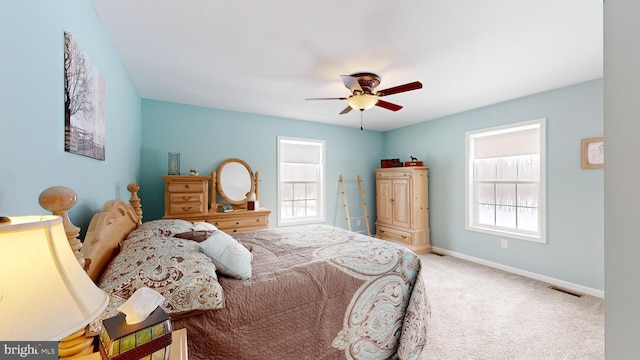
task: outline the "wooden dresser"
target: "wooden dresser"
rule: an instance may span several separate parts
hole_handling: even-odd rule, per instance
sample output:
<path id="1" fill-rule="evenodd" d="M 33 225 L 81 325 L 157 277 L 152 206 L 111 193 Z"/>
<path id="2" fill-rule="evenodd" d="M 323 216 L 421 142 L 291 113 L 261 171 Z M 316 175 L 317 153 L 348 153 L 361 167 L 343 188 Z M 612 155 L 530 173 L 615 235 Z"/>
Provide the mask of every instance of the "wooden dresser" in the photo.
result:
<path id="1" fill-rule="evenodd" d="M 268 221 L 271 211 L 265 208 L 259 208 L 255 210 L 248 210 L 236 206 L 232 212 L 223 213 L 209 207 L 209 188 L 210 176 L 195 176 L 167 175 L 162 177 L 165 183 L 165 209 L 163 219 L 182 219 L 193 222 L 205 221 L 214 225 L 219 229 L 228 233 L 233 232 L 241 232 L 268 228 Z M 218 206 L 214 203 L 213 208 Z"/>
<path id="2" fill-rule="evenodd" d="M 209 186 L 210 176 L 193 176 L 167 175 L 162 177 L 165 183 L 165 216 L 162 218 L 182 218 L 185 216 L 202 215 L 208 213 Z"/>
<path id="3" fill-rule="evenodd" d="M 425 253 L 431 250 L 430 240 L 428 194 L 428 167 L 396 167 L 390 168 L 376 169 L 376 198 L 377 204 L 376 237 L 396 242 L 404 245 L 416 253 Z"/>

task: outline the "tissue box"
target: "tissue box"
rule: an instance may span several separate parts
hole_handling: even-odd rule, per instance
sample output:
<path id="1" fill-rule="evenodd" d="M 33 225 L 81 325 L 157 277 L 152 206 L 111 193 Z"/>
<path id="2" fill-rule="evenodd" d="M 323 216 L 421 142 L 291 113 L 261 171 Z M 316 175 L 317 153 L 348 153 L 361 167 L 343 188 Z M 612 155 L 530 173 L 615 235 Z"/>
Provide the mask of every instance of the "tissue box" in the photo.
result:
<path id="1" fill-rule="evenodd" d="M 99 348 L 103 359 L 116 360 L 164 360 L 168 359 L 170 347 L 172 340 L 172 332 L 170 317 L 158 306 L 146 319 L 139 323 L 130 325 L 125 322 L 125 313 L 118 313 L 116 316 L 103 320 L 103 326 L 100 335 Z"/>

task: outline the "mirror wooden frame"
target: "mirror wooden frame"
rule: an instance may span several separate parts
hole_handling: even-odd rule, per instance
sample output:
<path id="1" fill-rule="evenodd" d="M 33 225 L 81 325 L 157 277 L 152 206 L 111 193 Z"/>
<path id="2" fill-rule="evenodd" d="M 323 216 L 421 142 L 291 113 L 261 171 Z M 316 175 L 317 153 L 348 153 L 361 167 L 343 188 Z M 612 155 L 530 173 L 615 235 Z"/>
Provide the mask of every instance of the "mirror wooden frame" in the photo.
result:
<path id="1" fill-rule="evenodd" d="M 217 171 L 213 170 L 211 175 L 212 183 L 211 200 L 211 210 L 216 210 L 218 205 L 216 192 L 219 193 L 221 198 L 228 203 L 237 207 L 246 207 L 247 200 L 250 200 L 252 194 L 255 194 L 255 200 L 258 201 L 258 172 L 254 173 L 250 166 L 243 160 L 236 158 L 229 158 L 222 162 L 218 168 Z M 224 188 L 223 179 L 223 173 L 225 166 L 228 166 L 238 164 L 245 168 L 249 177 L 250 188 L 248 190 L 245 197 L 241 199 L 236 199 L 230 198 Z"/>

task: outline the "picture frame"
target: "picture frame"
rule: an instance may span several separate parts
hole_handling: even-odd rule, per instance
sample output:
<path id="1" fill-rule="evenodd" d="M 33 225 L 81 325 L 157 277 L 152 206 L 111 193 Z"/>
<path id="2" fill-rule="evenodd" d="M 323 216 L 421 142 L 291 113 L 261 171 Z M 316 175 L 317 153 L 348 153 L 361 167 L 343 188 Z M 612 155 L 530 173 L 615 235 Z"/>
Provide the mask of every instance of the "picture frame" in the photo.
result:
<path id="1" fill-rule="evenodd" d="M 604 137 L 596 137 L 594 138 L 590 138 L 582 139 L 581 144 L 581 167 L 584 169 L 595 169 L 604 168 Z"/>
<path id="2" fill-rule="evenodd" d="M 105 101 L 105 79 L 101 72 L 90 60 L 85 52 L 84 53 L 71 33 L 64 31 L 64 147 L 64 151 L 104 161 L 105 159 L 105 113 L 104 109 Z"/>

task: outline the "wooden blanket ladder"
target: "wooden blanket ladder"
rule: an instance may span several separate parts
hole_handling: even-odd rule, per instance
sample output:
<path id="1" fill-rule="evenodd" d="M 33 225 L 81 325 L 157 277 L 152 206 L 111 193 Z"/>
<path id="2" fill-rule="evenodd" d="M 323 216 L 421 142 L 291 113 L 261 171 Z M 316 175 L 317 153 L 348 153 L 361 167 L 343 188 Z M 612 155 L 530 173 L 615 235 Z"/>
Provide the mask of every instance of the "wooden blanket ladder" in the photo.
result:
<path id="1" fill-rule="evenodd" d="M 365 233 L 369 236 L 371 236 L 370 228 L 363 188 L 362 178 L 358 175 L 356 180 L 352 180 L 344 179 L 342 175 L 340 175 L 340 181 L 342 192 L 346 218 L 349 232 L 350 231 L 361 233 Z M 357 215 L 352 217 L 350 208 L 354 207 L 361 208 L 360 210 L 353 212 Z M 352 230 L 352 221 L 356 221 L 359 230 Z M 350 185 L 353 183 L 357 183 L 357 190 L 354 189 L 356 185 Z M 364 228 L 360 228 L 362 227 L 361 221 L 364 221 Z M 357 198 L 354 194 L 360 194 Z"/>

